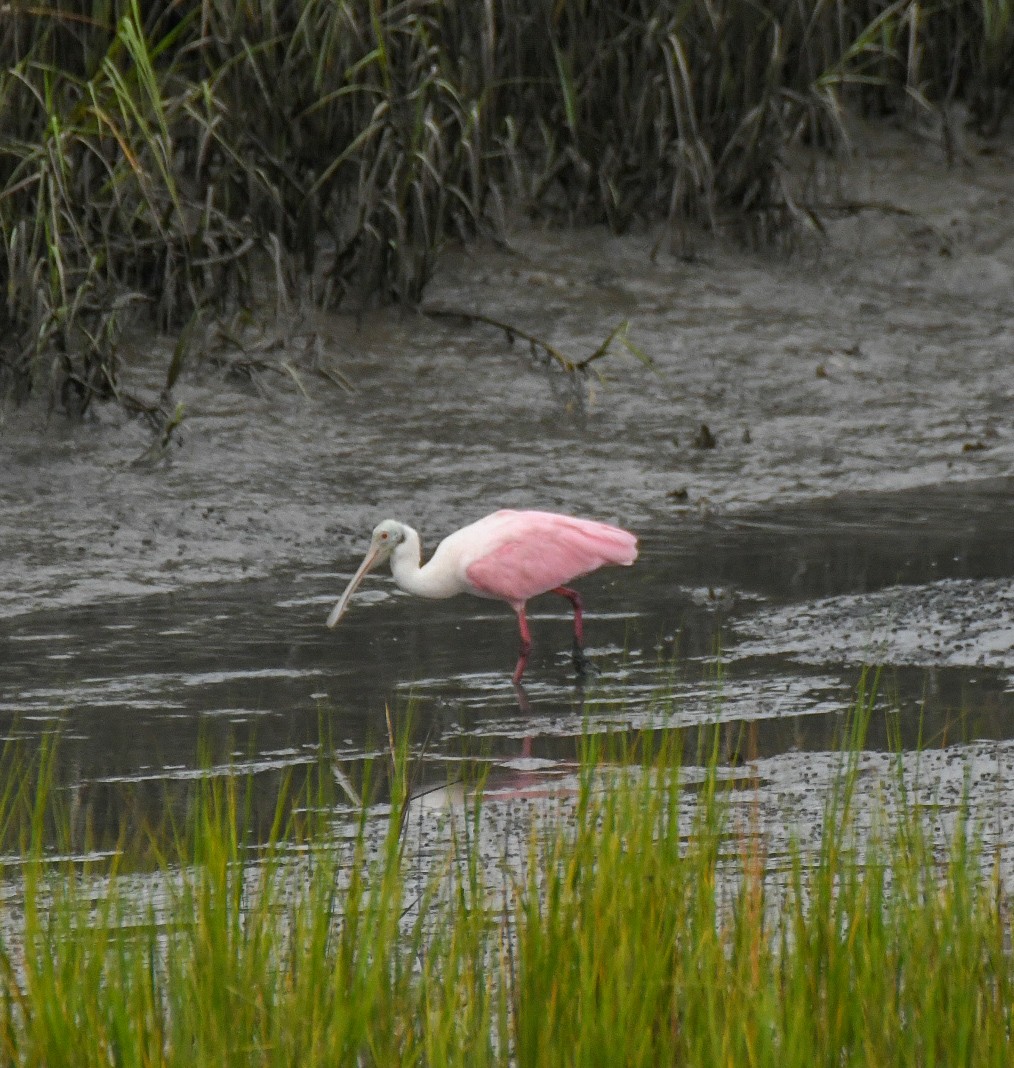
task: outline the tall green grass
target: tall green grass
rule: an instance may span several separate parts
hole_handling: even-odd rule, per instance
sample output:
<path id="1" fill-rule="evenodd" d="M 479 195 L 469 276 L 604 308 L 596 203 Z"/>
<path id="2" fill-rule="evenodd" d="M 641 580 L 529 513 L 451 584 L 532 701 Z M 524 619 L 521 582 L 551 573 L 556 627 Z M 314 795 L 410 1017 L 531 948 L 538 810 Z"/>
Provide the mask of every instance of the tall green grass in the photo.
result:
<path id="1" fill-rule="evenodd" d="M 457 1049 L 462 1064 L 493 1041 L 493 1004 L 483 966 L 489 924 L 481 908 L 470 909 L 469 885 L 456 885 L 457 919 L 434 929 L 434 913 L 449 918 L 450 910 L 435 907 L 432 887 L 414 903 L 407 890 L 401 833 L 407 762 L 404 747 L 396 757 L 388 821 L 375 837 L 366 833 L 367 809 L 358 814 L 358 832 L 338 843 L 331 834 L 330 815 L 320 807 L 322 780 L 312 777 L 298 797 L 280 796 L 275 824 L 265 842 L 250 837 L 248 782 L 209 778 L 196 787 L 189 813 L 168 838 L 159 832 L 153 845 L 161 861 L 142 876 L 128 850 L 107 856 L 67 851 L 60 797 L 50 789 L 50 757 L 22 768 L 7 825 L 20 825 L 20 850 L 6 856 L 4 884 L 9 891 L 0 910 L 0 1049 L 6 1063 L 187 1065 L 448 1063 L 440 1051 Z"/>
<path id="2" fill-rule="evenodd" d="M 907 799 L 899 779 L 892 819 L 880 809 L 871 836 L 857 819 L 858 763 L 847 758 L 827 800 L 817 853 L 793 847 L 787 855 L 769 855 L 759 818 L 730 807 L 713 763 L 695 794 L 687 791 L 680 771 L 666 765 L 639 779 L 614 777 L 606 791 L 586 791 L 575 825 L 555 831 L 538 850 L 540 864 L 519 899 L 519 940 L 514 1029 L 520 1063 L 683 1064 L 691 1065 L 936 1064 L 1001 1065 L 1011 1054 L 1012 961 L 1009 889 L 1001 887 L 969 821 L 960 819 L 949 842 L 932 833 L 933 815 Z"/>
<path id="3" fill-rule="evenodd" d="M 264 297 L 266 288 L 282 304 L 298 293 L 329 304 L 382 300 L 417 302 L 446 240 L 502 230 L 510 205 L 563 221 L 605 222 L 618 231 L 640 220 L 686 220 L 770 237 L 800 215 L 787 186 L 784 149 L 796 139 L 833 144 L 846 106 L 894 106 L 905 92 L 928 105 L 966 98 L 984 131 L 995 131 L 1010 105 L 1013 48 L 1010 0 L 773 0 L 761 6 L 741 0 L 641 0 L 621 5 L 590 0 L 489 1 L 282 0 L 177 2 L 13 0 L 0 18 L 0 386 L 19 395 L 42 388 L 73 414 L 120 390 L 123 326 L 144 308 L 162 328 Z M 167 388 L 180 370 L 179 355 L 167 375 Z"/>
<path id="4" fill-rule="evenodd" d="M 137 866 L 131 844 L 102 857 L 65 849 L 66 816 L 48 757 L 8 764 L 0 815 L 7 845 L 0 903 L 0 1049 L 6 1063 L 158 1065 L 508 1064 L 951 1065 L 1010 1064 L 1014 979 L 1009 895 L 965 811 L 942 838 L 936 811 L 923 808 L 907 791 L 904 776 L 887 781 L 878 806 L 858 774 L 862 714 L 827 799 L 817 847 L 772 854 L 757 809 L 726 784 L 714 750 L 699 767 L 684 767 L 678 733 L 661 734 L 627 747 L 584 742 L 574 806 L 532 811 L 527 860 L 506 883 L 479 861 L 483 817 L 481 793 L 419 881 L 406 827 L 410 757 L 404 741 L 393 754 L 388 803 L 340 816 L 329 800 L 327 755 L 297 794 L 280 798 L 274 825 L 263 840 L 249 834 L 249 793 L 242 780 L 209 778 L 196 785 L 187 815 L 149 844 L 159 862 Z"/>

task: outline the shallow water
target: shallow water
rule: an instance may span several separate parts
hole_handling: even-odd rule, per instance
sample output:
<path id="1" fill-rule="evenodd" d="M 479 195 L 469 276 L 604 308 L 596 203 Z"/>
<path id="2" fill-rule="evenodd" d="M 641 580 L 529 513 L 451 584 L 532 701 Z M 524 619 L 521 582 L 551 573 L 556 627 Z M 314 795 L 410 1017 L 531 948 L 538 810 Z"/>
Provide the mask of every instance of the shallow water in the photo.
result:
<path id="1" fill-rule="evenodd" d="M 521 704 L 509 680 L 517 642 L 514 615 L 499 605 L 467 597 L 422 603 L 399 592 L 388 575 L 370 579 L 339 628 L 328 632 L 323 619 L 348 576 L 314 569 L 20 616 L 0 631 L 0 710 L 5 731 L 31 737 L 60 724 L 62 779 L 86 795 L 95 817 L 106 811 L 121 784 L 150 782 L 152 804 L 160 804 L 156 784 L 189 778 L 198 770 L 201 739 L 212 762 L 239 764 L 275 784 L 279 770 L 312 762 L 324 719 L 339 757 L 356 758 L 386 744 L 386 706 L 400 719 L 412 705 L 417 736 L 425 736 L 432 781 L 446 779 L 444 760 L 476 755 L 546 775 L 573 762 L 581 732 L 724 722 L 725 757 L 751 760 L 832 746 L 865 664 L 881 668 L 880 690 L 901 709 L 904 744 L 1014 738 L 1014 478 L 887 494 L 864 494 L 729 517 L 675 519 L 668 530 L 647 532 L 636 567 L 602 572 L 580 583 L 586 596 L 588 649 L 598 673 L 579 685 L 571 670 L 569 605 L 550 596 L 532 603 L 534 649 L 526 679 L 527 704 Z M 874 721 L 869 746 L 886 745 L 883 722 Z"/>
<path id="2" fill-rule="evenodd" d="M 386 706 L 398 718 L 410 705 L 436 781 L 447 781 L 442 762 L 477 752 L 545 776 L 571 762 L 581 730 L 724 722 L 725 754 L 734 761 L 829 748 L 866 664 L 881 667 L 880 690 L 900 706 L 903 743 L 1014 737 L 1014 373 L 1011 369 L 1014 157 L 1007 147 L 976 160 L 975 174 L 934 161 L 900 134 L 842 171 L 840 196 L 875 204 L 897 199 L 911 214 L 871 211 L 829 219 L 827 239 L 802 244 L 793 255 L 755 254 L 686 235 L 519 232 L 513 251 L 476 245 L 447 253 L 426 299 L 434 306 L 478 311 L 540 333 L 577 360 L 590 354 L 622 319 L 651 369 L 618 345 L 588 378 L 570 379 L 491 328 L 389 311 L 345 318 L 297 308 L 270 331 L 238 330 L 242 344 L 268 358 L 277 353 L 300 366 L 305 395 L 286 373 L 246 381 L 209 364 L 190 370 L 176 390 L 188 413 L 165 465 L 135 465 L 150 441 L 146 428 L 110 405 L 81 427 L 34 410 L 0 410 L 0 711 L 6 731 L 34 737 L 61 724 L 61 777 L 102 818 L 126 782 L 157 807 L 168 783 L 185 783 L 200 765 L 199 737 L 212 765 L 245 764 L 269 787 L 313 757 L 323 721 L 339 755 L 356 758 L 387 744 Z M 486 601 L 413 602 L 383 577 L 371 578 L 335 633 L 322 625 L 379 519 L 391 515 L 419 526 L 424 544 L 500 506 L 551 508 L 619 522 L 641 535 L 639 563 L 583 579 L 589 648 L 599 674 L 576 687 L 570 666 L 568 605 L 551 597 L 534 603 L 526 706 L 509 685 L 518 642 L 512 613 Z M 138 336 L 125 384 L 154 398 L 171 340 Z M 353 392 L 323 386 L 299 360 L 311 348 L 352 382 Z M 884 723 L 874 724 L 870 746 L 885 745 Z M 702 423 L 717 443 L 703 448 Z"/>

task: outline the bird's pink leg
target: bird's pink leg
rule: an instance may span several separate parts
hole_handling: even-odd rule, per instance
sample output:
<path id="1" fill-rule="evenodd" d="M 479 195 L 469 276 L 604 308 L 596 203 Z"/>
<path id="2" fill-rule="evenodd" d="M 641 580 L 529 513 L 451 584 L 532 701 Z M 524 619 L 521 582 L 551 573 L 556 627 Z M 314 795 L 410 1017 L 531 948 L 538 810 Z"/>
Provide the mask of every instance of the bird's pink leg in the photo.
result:
<path id="1" fill-rule="evenodd" d="M 532 646 L 532 641 L 526 618 L 524 604 L 516 609 L 518 618 L 521 641 L 518 661 L 513 676 L 513 683 L 518 686 L 523 675 Z"/>
<path id="2" fill-rule="evenodd" d="M 583 649 L 584 642 L 583 625 L 583 602 L 578 592 L 565 586 L 559 586 L 550 591 L 566 598 L 571 602 L 574 612 L 574 634 L 573 661 L 575 669 L 580 675 L 586 673 L 591 666 L 590 662 L 585 655 Z"/>

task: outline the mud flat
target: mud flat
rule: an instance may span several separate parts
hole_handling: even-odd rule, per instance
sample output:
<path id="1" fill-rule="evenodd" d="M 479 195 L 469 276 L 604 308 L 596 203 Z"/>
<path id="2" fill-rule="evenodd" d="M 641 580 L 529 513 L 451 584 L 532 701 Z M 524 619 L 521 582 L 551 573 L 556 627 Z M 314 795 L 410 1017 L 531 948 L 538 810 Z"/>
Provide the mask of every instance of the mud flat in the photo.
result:
<path id="1" fill-rule="evenodd" d="M 287 376 L 237 381 L 208 365 L 178 387 L 187 415 L 167 463 L 138 466 L 149 432 L 115 408 L 101 409 L 83 426 L 29 408 L 3 410 L 1 428 L 0 704 L 9 723 L 64 723 L 74 739 L 77 776 L 98 781 L 160 776 L 192 764 L 197 734 L 214 721 L 222 761 L 253 746 L 266 769 L 309 760 L 322 704 L 338 716 L 347 753 L 362 753 L 384 735 L 383 706 L 419 700 L 443 755 L 477 744 L 495 757 L 566 760 L 590 711 L 603 728 L 654 725 L 654 696 L 674 693 L 683 723 L 757 724 L 757 758 L 830 746 L 834 715 L 849 703 L 862 665 L 879 663 L 902 706 L 933 719 L 934 738 L 1010 737 L 1014 482 L 1014 147 L 967 144 L 966 158 L 948 167 L 940 148 L 899 130 L 860 131 L 862 151 L 807 190 L 825 205 L 826 236 L 805 235 L 791 251 L 750 252 L 695 235 L 518 230 L 511 250 L 476 245 L 448 250 L 425 304 L 514 322 L 580 360 L 624 320 L 631 345 L 651 359 L 651 368 L 619 344 L 584 377 L 570 377 L 492 327 L 387 310 L 352 319 L 308 310 L 240 338 L 250 350 L 324 345 L 354 388 L 302 394 Z M 548 507 L 620 521 L 643 536 L 639 566 L 587 580 L 590 642 L 600 675 L 576 692 L 566 660 L 564 618 L 537 606 L 528 714 L 505 682 L 516 642 L 511 616 L 470 601 L 420 606 L 378 578 L 334 636 L 321 624 L 377 520 L 391 514 L 420 528 L 425 544 L 498 506 Z M 130 388 L 155 391 L 144 354 L 171 342 L 139 337 Z"/>
<path id="2" fill-rule="evenodd" d="M 655 362 L 651 372 L 620 347 L 597 365 L 602 375 L 575 382 L 491 328 L 388 311 L 355 319 L 305 311 L 243 340 L 249 347 L 323 344 L 356 389 L 300 393 L 286 376 L 236 383 L 209 368 L 179 391 L 188 414 L 169 464 L 150 470 L 130 466 L 148 445 L 148 430 L 112 407 L 96 412 L 97 425 L 73 426 L 33 409 L 3 411 L 0 540 L 6 549 L 0 611 L 6 615 L 271 573 L 284 566 L 346 564 L 378 517 L 391 513 L 414 523 L 430 540 L 499 505 L 539 505 L 621 519 L 646 535 L 685 511 L 731 512 L 859 490 L 902 488 L 1000 476 L 1014 471 L 1014 309 L 1014 148 L 1008 140 L 968 148 L 967 161 L 948 166 L 940 149 L 906 132 L 861 130 L 861 151 L 830 180 L 813 184 L 809 197 L 825 205 L 826 237 L 805 237 L 795 252 L 749 253 L 693 235 L 635 234 L 617 239 L 601 231 L 519 231 L 512 252 L 476 245 L 447 252 L 425 305 L 484 313 L 539 333 L 576 358 L 589 355 L 618 322 L 629 321 L 629 339 Z M 170 342 L 138 337 L 130 384 L 144 393 L 148 353 Z M 710 429 L 715 448 L 697 448 L 702 423 Z"/>

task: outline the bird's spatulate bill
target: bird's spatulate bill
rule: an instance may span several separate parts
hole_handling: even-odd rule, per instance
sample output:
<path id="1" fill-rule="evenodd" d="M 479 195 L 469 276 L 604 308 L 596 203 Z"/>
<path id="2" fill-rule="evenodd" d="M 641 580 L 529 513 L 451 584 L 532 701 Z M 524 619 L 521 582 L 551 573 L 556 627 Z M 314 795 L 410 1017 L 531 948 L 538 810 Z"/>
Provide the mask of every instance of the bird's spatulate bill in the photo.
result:
<path id="1" fill-rule="evenodd" d="M 326 622 L 327 628 L 333 628 L 339 621 L 345 612 L 352 596 L 364 578 L 377 563 L 380 555 L 379 549 L 373 545 L 331 612 Z"/>

